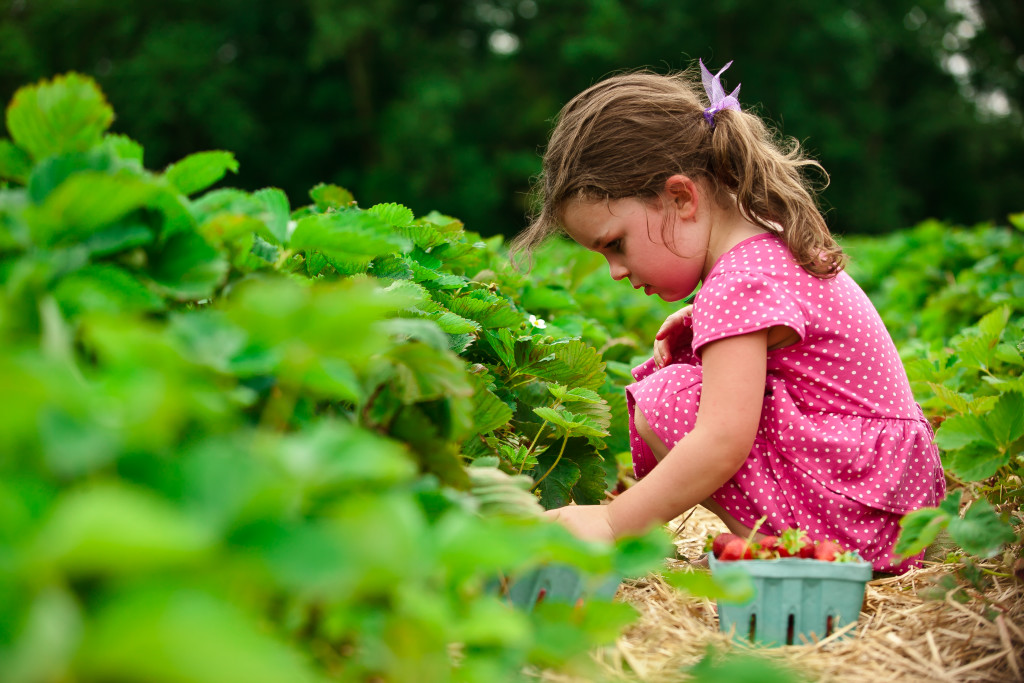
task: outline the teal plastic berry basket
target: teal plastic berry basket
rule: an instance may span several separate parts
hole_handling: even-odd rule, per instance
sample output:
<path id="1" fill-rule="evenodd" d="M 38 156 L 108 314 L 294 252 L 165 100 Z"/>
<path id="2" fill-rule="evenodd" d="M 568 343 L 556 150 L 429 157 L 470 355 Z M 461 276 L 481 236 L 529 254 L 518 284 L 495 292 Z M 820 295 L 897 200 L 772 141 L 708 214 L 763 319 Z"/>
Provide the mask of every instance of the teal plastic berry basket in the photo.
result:
<path id="1" fill-rule="evenodd" d="M 596 583 L 588 584 L 581 572 L 572 566 L 559 564 L 548 564 L 537 567 L 506 587 L 505 594 L 508 600 L 517 607 L 527 612 L 532 612 L 536 605 L 542 601 L 557 602 L 575 605 L 581 600 L 591 598 L 608 601 L 613 599 L 621 582 L 621 577 L 608 575 Z M 501 592 L 498 585 L 493 585 L 494 590 Z"/>
<path id="2" fill-rule="evenodd" d="M 754 596 L 742 604 L 731 604 L 718 600 L 720 631 L 732 634 L 733 640 L 741 640 L 766 646 L 780 646 L 824 639 L 859 618 L 867 581 L 872 578 L 872 565 L 866 561 L 852 562 L 830 562 L 800 558 L 785 558 L 766 560 L 719 561 L 709 554 L 709 563 L 713 576 L 726 580 L 733 574 L 741 573 L 749 576 L 754 588 Z M 852 628 L 839 637 L 850 636 Z"/>

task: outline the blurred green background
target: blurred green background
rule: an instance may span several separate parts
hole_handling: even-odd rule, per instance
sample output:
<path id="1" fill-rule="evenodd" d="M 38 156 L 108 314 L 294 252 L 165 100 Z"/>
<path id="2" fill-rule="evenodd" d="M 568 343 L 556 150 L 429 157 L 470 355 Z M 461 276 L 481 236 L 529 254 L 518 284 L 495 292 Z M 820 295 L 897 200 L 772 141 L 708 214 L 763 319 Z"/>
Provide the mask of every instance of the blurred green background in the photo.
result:
<path id="1" fill-rule="evenodd" d="M 242 168 L 230 183 L 248 190 L 276 185 L 298 205 L 310 186 L 330 181 L 349 188 L 363 205 L 398 200 L 420 215 L 434 209 L 460 218 L 482 235 L 513 234 L 523 226 L 529 178 L 539 170 L 540 155 L 554 116 L 568 97 L 614 71 L 637 67 L 681 69 L 701 58 L 715 69 L 735 59 L 724 80 L 730 89 L 742 81 L 741 101 L 799 140 L 831 173 L 832 183 L 822 197 L 830 225 L 836 233 L 881 233 L 931 217 L 957 222 L 1000 221 L 1019 208 L 1024 182 L 1024 5 L 1018 0 L 846 0 L 842 2 L 731 0 L 713 2 L 634 0 L 372 0 L 165 0 L 157 3 L 126 0 L 0 0 L 0 97 L 6 103 L 18 86 L 73 69 L 96 77 L 119 116 L 113 127 L 145 145 L 147 166 L 155 169 L 195 151 L 214 148 L 235 151 Z"/>

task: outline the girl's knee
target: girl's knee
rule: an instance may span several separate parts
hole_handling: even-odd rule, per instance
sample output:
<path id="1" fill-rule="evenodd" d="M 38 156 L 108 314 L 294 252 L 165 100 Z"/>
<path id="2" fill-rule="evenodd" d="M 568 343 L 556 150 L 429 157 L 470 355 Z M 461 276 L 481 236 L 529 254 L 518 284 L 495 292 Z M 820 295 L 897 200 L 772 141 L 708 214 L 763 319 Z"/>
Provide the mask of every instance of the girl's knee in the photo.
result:
<path id="1" fill-rule="evenodd" d="M 643 414 L 641 410 L 634 408 L 633 417 L 633 423 L 638 435 L 644 440 L 655 456 L 655 458 L 659 461 L 667 454 L 668 448 L 653 430 Z"/>

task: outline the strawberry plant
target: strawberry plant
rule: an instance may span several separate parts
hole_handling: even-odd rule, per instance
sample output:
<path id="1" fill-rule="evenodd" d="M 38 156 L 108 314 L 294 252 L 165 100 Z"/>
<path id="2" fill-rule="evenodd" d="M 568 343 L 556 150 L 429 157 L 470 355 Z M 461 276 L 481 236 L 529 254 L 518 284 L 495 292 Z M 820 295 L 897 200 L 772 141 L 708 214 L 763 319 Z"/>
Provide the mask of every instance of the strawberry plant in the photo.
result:
<path id="1" fill-rule="evenodd" d="M 1024 386 L 1020 377 L 1024 362 L 1024 264 L 1024 213 L 1010 216 L 1011 227 L 979 226 L 970 231 L 929 220 L 909 231 L 874 240 L 849 240 L 852 272 L 873 299 L 897 341 L 916 397 L 933 425 L 950 486 L 948 498 L 936 508 L 921 509 L 905 517 L 897 551 L 909 555 L 924 549 L 945 530 L 962 551 L 983 559 L 1000 554 L 1012 566 L 1020 555 L 1024 521 L 1024 419 Z"/>
<path id="2" fill-rule="evenodd" d="M 604 366 L 597 351 L 580 338 L 538 333 L 497 241 L 483 241 L 454 219 L 434 213 L 418 218 L 397 203 L 362 209 L 344 188 L 319 184 L 305 206 L 293 207 L 281 190 L 242 191 L 220 186 L 238 167 L 229 151 L 200 152 L 158 171 L 145 168 L 143 146 L 108 130 L 114 114 L 91 79 L 73 73 L 18 90 L 5 113 L 10 138 L 0 141 L 0 521 L 0 676 L 3 680 L 298 681 L 480 681 L 517 680 L 528 665 L 585 671 L 588 649 L 612 639 L 636 613 L 629 606 L 591 598 L 578 607 L 547 600 L 530 614 L 513 609 L 495 587 L 495 576 L 513 580 L 551 561 L 576 567 L 585 586 L 653 568 L 665 557 L 667 542 L 657 533 L 606 547 L 583 543 L 540 519 L 542 504 L 595 500 L 605 491 L 609 406 L 603 397 Z"/>

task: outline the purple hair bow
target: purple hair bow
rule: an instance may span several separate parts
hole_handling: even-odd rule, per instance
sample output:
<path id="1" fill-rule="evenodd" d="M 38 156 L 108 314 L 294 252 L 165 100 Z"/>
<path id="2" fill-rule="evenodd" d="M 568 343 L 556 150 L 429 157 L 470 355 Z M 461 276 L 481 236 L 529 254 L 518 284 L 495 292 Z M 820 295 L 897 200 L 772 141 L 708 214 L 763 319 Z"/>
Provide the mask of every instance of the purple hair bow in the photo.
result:
<path id="1" fill-rule="evenodd" d="M 713 76 L 700 59 L 699 61 L 703 85 L 710 101 L 711 105 L 704 110 L 704 118 L 713 129 L 715 125 L 714 117 L 717 112 L 726 109 L 737 111 L 741 110 L 738 98 L 740 84 L 736 87 L 732 93 L 726 95 L 720 81 L 721 74 L 732 64 L 731 60 L 721 68 L 718 73 Z"/>

